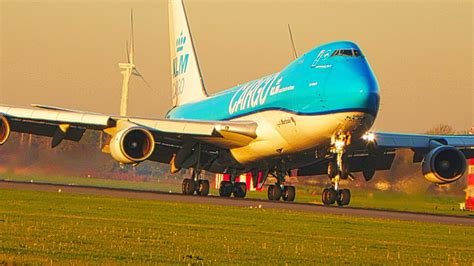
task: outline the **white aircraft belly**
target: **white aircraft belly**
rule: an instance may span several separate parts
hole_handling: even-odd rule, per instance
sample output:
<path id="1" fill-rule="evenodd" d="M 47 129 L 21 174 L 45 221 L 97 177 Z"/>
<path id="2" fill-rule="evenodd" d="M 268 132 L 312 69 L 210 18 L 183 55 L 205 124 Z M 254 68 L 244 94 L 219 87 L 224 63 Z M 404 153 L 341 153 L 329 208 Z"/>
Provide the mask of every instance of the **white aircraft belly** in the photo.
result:
<path id="1" fill-rule="evenodd" d="M 344 112 L 331 114 L 317 115 L 299 115 L 277 110 L 271 110 L 239 118 L 238 120 L 254 121 L 258 123 L 257 134 L 258 137 L 247 146 L 231 149 L 231 153 L 239 163 L 244 164 L 271 157 L 300 152 L 315 147 L 329 145 L 333 134 L 338 131 L 347 132 L 352 132 L 355 130 L 367 131 L 373 123 L 374 118 L 370 115 L 360 112 Z"/>

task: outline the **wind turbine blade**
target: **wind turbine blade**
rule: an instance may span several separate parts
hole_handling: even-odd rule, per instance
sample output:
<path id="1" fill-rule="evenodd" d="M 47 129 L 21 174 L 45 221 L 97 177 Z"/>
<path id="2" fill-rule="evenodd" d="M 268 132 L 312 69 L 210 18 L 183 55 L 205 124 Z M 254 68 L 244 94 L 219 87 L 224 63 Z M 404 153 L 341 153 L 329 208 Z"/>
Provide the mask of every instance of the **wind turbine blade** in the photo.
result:
<path id="1" fill-rule="evenodd" d="M 131 10 L 131 28 L 130 45 L 130 50 L 129 63 L 134 64 L 134 26 L 133 11 L 133 7 Z"/>
<path id="2" fill-rule="evenodd" d="M 288 28 L 290 40 L 291 42 L 293 55 L 294 59 L 298 58 L 298 56 L 294 41 L 293 36 L 291 29 L 290 24 L 288 24 Z"/>
<path id="3" fill-rule="evenodd" d="M 129 47 L 128 41 L 126 41 L 126 47 L 127 59 L 127 63 L 130 63 L 130 60 Z"/>
<path id="4" fill-rule="evenodd" d="M 144 77 L 138 70 L 137 68 L 134 68 L 132 72 L 132 76 L 133 75 L 140 77 L 145 84 L 146 84 L 148 88 L 152 90 L 152 87 L 151 86 Z"/>

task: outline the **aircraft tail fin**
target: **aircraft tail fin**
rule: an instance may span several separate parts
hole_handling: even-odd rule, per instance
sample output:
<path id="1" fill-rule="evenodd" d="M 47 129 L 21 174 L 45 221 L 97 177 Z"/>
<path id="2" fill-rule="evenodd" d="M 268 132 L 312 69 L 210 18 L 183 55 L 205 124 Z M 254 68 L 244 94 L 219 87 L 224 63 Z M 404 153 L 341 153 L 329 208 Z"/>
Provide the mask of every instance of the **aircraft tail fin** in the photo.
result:
<path id="1" fill-rule="evenodd" d="M 183 2 L 182 0 L 169 0 L 168 4 L 169 12 L 170 54 L 171 58 L 172 90 L 173 106 L 176 106 L 206 98 L 207 96 L 198 61 L 193 42 Z"/>

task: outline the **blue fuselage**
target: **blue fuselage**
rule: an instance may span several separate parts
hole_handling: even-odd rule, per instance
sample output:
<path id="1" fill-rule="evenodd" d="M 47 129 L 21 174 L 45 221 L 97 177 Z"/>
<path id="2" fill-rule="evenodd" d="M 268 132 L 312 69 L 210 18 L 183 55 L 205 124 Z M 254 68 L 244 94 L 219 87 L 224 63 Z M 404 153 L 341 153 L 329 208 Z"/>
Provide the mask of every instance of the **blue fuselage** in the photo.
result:
<path id="1" fill-rule="evenodd" d="M 235 87 L 212 96 L 202 101 L 185 104 L 168 111 L 167 118 L 176 119 L 217 120 L 232 120 L 238 118 L 244 119 L 253 114 L 269 110 L 279 110 L 303 116 L 315 116 L 319 115 L 353 111 L 366 113 L 376 117 L 379 107 L 379 86 L 370 66 L 358 47 L 355 43 L 343 41 L 326 44 L 313 49 L 297 59 L 279 72 Z"/>

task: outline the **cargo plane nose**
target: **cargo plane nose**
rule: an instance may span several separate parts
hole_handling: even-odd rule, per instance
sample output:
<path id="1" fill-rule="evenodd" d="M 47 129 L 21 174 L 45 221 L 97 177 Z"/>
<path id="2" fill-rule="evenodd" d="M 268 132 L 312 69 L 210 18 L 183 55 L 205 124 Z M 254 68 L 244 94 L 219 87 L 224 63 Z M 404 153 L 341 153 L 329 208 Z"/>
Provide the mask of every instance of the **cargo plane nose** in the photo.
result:
<path id="1" fill-rule="evenodd" d="M 336 109 L 352 111 L 361 111 L 370 114 L 375 118 L 379 108 L 379 88 L 378 83 L 365 57 L 361 56 L 339 56 L 333 59 L 332 69 L 326 84 L 326 93 L 328 104 Z"/>

